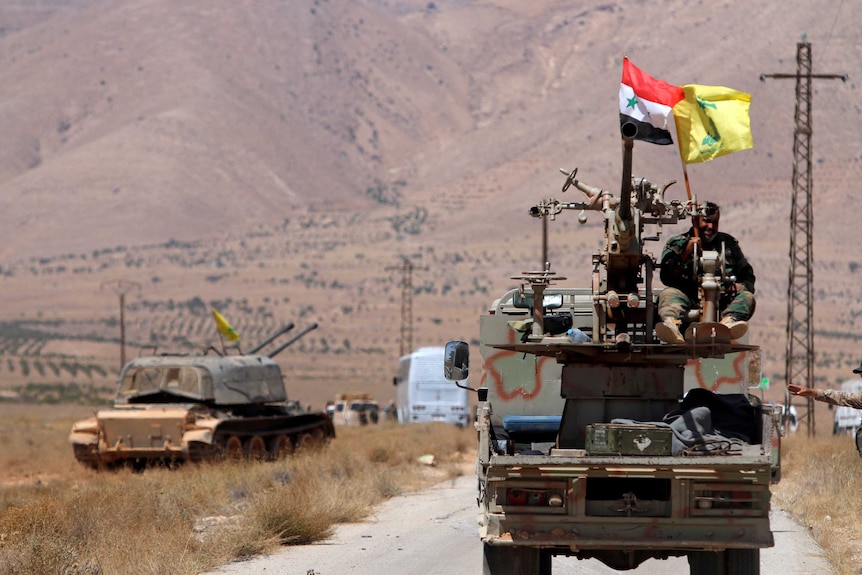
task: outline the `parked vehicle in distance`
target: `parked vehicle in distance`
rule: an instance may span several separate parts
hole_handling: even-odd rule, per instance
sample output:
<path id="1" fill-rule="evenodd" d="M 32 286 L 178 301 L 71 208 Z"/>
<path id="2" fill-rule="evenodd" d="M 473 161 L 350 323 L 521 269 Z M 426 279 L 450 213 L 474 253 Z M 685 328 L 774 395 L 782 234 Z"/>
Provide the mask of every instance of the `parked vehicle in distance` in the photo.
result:
<path id="1" fill-rule="evenodd" d="M 378 404 L 369 393 L 344 393 L 336 395 L 336 401 L 327 406 L 327 410 L 332 418 L 335 425 L 348 426 L 360 426 L 378 423 L 380 418 L 380 409 Z"/>
<path id="2" fill-rule="evenodd" d="M 400 358 L 398 372 L 393 381 L 396 388 L 396 410 L 399 423 L 442 422 L 462 426 L 468 425 L 469 411 L 467 390 L 456 385 L 444 377 L 443 370 L 445 347 L 422 347 Z"/>
<path id="3" fill-rule="evenodd" d="M 854 435 L 862 426 L 862 410 L 857 409 L 845 406 L 834 406 L 834 418 L 833 435 L 846 434 Z M 862 379 L 851 379 L 843 382 L 840 387 L 841 392 L 857 393 L 862 392 Z"/>

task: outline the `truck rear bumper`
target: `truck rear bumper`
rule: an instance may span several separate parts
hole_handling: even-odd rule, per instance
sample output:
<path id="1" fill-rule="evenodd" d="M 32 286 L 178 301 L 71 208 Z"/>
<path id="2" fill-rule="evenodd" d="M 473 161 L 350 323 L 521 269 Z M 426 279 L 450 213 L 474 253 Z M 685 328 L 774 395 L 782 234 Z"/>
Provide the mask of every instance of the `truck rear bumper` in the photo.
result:
<path id="1" fill-rule="evenodd" d="M 769 527 L 768 518 L 736 518 L 724 520 L 713 518 L 701 520 L 667 520 L 649 519 L 604 521 L 600 523 L 552 518 L 533 518 L 521 520 L 510 520 L 496 514 L 489 514 L 487 528 L 483 529 L 483 542 L 494 545 L 521 545 L 546 548 L 565 548 L 570 551 L 607 549 L 612 550 L 657 549 L 668 550 L 718 550 L 728 548 L 765 548 L 774 546 L 774 539 Z"/>

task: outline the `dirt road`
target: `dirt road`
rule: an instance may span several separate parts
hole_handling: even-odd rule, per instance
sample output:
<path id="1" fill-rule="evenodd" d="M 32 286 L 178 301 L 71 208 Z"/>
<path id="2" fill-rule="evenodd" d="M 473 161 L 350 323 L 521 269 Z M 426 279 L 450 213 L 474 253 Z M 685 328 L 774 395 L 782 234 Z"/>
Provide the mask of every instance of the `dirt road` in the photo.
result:
<path id="1" fill-rule="evenodd" d="M 364 523 L 339 526 L 333 538 L 326 542 L 312 545 L 286 548 L 273 555 L 231 564 L 209 575 L 367 575 L 389 574 L 398 575 L 478 575 L 481 571 L 481 547 L 477 526 L 478 509 L 475 498 L 476 478 L 468 475 L 421 492 L 395 498 L 380 507 L 375 515 Z M 772 521 L 776 547 L 761 551 L 761 575 L 832 575 L 831 571 L 821 551 L 805 529 L 796 524 L 782 511 L 774 509 Z M 553 575 L 609 575 L 619 573 L 594 560 L 582 561 L 571 558 L 554 558 Z M 633 575 L 688 575 L 688 563 L 683 557 L 663 561 L 649 560 L 636 569 L 625 573 Z"/>

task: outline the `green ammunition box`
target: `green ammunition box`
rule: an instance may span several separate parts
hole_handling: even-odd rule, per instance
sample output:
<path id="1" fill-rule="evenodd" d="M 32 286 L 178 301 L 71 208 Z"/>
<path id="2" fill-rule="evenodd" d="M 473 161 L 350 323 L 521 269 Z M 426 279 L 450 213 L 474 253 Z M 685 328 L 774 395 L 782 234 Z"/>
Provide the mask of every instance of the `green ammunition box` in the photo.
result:
<path id="1" fill-rule="evenodd" d="M 672 432 L 669 428 L 650 425 L 612 424 L 601 423 L 586 425 L 586 451 L 588 455 L 664 456 L 672 454 Z"/>

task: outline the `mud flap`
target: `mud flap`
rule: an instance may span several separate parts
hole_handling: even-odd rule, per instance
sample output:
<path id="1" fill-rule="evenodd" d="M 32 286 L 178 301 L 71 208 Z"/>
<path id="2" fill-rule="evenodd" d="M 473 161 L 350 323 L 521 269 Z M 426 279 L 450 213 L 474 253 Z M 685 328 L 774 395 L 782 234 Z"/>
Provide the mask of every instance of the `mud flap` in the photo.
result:
<path id="1" fill-rule="evenodd" d="M 551 561 L 552 555 L 548 552 L 536 547 L 513 546 L 507 545 L 492 545 L 483 543 L 483 575 L 523 575 L 527 574 L 546 575 L 551 575 Z"/>

